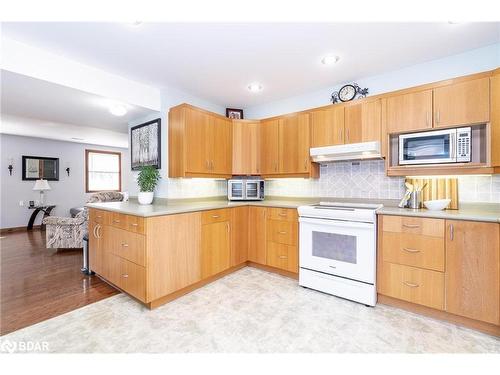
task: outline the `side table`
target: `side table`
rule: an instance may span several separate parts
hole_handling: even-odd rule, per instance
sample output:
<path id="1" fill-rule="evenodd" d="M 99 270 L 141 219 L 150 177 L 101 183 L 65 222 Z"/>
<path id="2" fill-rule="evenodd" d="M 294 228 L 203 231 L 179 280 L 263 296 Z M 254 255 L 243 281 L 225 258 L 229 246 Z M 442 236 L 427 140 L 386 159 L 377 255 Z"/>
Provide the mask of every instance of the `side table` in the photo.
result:
<path id="1" fill-rule="evenodd" d="M 34 210 L 30 218 L 27 226 L 27 230 L 31 230 L 33 229 L 33 225 L 37 216 L 39 212 L 43 212 L 44 214 L 42 220 L 46 217 L 50 216 L 51 211 L 57 206 L 54 205 L 46 205 L 42 206 L 37 206 L 29 207 L 29 209 L 33 209 Z M 42 224 L 41 229 L 43 230 L 46 226 Z"/>

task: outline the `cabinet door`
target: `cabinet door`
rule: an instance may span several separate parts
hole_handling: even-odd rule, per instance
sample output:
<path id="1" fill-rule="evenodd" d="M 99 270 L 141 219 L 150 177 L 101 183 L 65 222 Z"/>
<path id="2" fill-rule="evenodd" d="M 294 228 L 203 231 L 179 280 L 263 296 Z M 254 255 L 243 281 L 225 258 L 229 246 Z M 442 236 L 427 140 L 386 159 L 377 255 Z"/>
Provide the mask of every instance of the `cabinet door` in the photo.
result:
<path id="1" fill-rule="evenodd" d="M 186 109 L 185 138 L 185 143 L 186 151 L 185 155 L 186 161 L 186 171 L 192 173 L 210 173 L 210 165 L 211 149 L 213 141 L 213 136 L 210 131 L 210 116 L 203 112 L 188 108 Z M 175 157 L 182 157 L 182 155 L 178 155 Z"/>
<path id="2" fill-rule="evenodd" d="M 351 143 L 357 143 L 362 142 L 362 104 L 358 104 L 345 107 L 345 138 L 344 140 L 346 144 Z"/>
<path id="3" fill-rule="evenodd" d="M 275 120 L 262 121 L 260 129 L 261 135 L 261 174 L 277 174 L 279 171 L 279 140 L 278 142 L 279 134 L 279 120 L 275 119 Z"/>
<path id="4" fill-rule="evenodd" d="M 267 239 L 266 232 L 266 207 L 257 207 L 249 206 L 248 225 L 248 260 L 257 263 L 265 265 L 266 263 L 266 243 Z"/>
<path id="5" fill-rule="evenodd" d="M 210 116 L 210 137 L 207 138 L 207 143 L 210 139 L 210 152 L 211 156 L 209 159 L 211 163 L 210 168 L 211 173 L 232 175 L 232 121 L 228 119 L 223 119 L 216 116 Z"/>
<path id="6" fill-rule="evenodd" d="M 103 226 L 93 220 L 93 215 L 91 210 L 89 221 L 89 259 L 90 269 L 98 274 L 102 275 L 103 259 L 103 244 L 102 231 Z"/>
<path id="7" fill-rule="evenodd" d="M 427 129 L 432 127 L 432 90 L 413 93 L 391 97 L 387 99 L 387 111 L 386 115 L 387 121 L 387 131 L 390 133 L 404 132 L 414 130 Z"/>
<path id="8" fill-rule="evenodd" d="M 299 114 L 281 118 L 279 125 L 279 163 L 280 165 L 279 172 L 283 174 L 292 174 L 308 172 L 310 167 L 310 155 L 309 157 L 310 140 L 309 114 Z"/>
<path id="9" fill-rule="evenodd" d="M 342 144 L 344 143 L 344 107 L 335 108 L 327 110 L 323 110 L 311 112 L 310 116 L 311 118 L 311 129 L 312 136 L 311 143 L 311 147 L 318 147 Z"/>
<path id="10" fill-rule="evenodd" d="M 247 205 L 242 207 L 236 207 L 231 209 L 231 224 L 230 228 L 231 240 L 231 250 L 230 265 L 233 266 L 238 265 L 247 261 L 248 257 L 248 209 Z"/>
<path id="11" fill-rule="evenodd" d="M 445 276 L 446 290 L 446 311 L 462 316 L 495 324 L 500 324 L 500 269 L 499 223 L 488 223 L 446 220 L 446 272 Z"/>
<path id="12" fill-rule="evenodd" d="M 489 95 L 489 77 L 455 84 L 434 89 L 434 126 L 436 127 L 473 124 L 478 123 L 485 123 L 489 121 L 490 108 Z"/>
<path id="13" fill-rule="evenodd" d="M 233 150 L 232 173 L 234 175 L 256 175 L 260 174 L 260 126 L 259 122 L 251 122 L 243 120 L 233 120 Z"/>
<path id="14" fill-rule="evenodd" d="M 382 141 L 382 107 L 381 100 L 377 100 L 371 102 L 363 103 L 361 106 L 361 124 L 362 122 L 361 131 L 361 142 L 378 141 Z"/>
<path id="15" fill-rule="evenodd" d="M 202 279 L 206 278 L 221 272 L 229 268 L 230 264 L 230 224 L 228 220 L 224 222 L 218 222 L 211 224 L 202 225 L 202 243 L 201 266 L 201 273 Z"/>

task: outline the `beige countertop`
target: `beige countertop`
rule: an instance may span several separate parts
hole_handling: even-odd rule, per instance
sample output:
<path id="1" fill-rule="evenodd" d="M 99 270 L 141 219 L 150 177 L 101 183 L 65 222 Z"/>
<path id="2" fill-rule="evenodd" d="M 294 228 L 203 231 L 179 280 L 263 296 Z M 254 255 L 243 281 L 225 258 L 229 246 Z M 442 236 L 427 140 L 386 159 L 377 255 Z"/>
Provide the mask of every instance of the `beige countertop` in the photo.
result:
<path id="1" fill-rule="evenodd" d="M 380 203 L 385 206 L 378 210 L 376 214 L 437 218 L 459 220 L 494 222 L 500 222 L 500 204 L 492 203 L 462 203 L 459 210 L 432 211 L 425 209 L 416 210 L 397 207 L 398 200 L 382 200 L 351 198 L 305 198 L 283 197 L 270 197 L 263 201 L 228 201 L 222 197 L 201 199 L 168 199 L 156 198 L 152 205 L 140 205 L 135 199 L 125 202 L 89 203 L 87 207 L 145 217 L 168 215 L 183 213 L 243 206 L 247 205 L 256 206 L 288 208 L 296 208 L 302 205 L 315 204 L 320 201 L 366 203 Z"/>

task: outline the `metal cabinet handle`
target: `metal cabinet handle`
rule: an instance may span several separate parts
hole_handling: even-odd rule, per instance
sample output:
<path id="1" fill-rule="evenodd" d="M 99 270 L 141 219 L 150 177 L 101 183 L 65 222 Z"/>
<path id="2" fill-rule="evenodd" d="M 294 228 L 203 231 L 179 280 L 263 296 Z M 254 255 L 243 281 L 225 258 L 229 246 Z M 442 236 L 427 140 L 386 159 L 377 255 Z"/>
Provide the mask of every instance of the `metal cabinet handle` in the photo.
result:
<path id="1" fill-rule="evenodd" d="M 122 274 L 121 276 L 124 278 L 128 278 L 130 276 L 127 274 Z"/>
<path id="2" fill-rule="evenodd" d="M 98 238 L 97 235 L 96 231 L 98 226 L 99 225 L 95 225 L 93 229 L 93 233 L 95 238 Z"/>
<path id="3" fill-rule="evenodd" d="M 209 170 L 210 168 L 209 161 L 207 158 L 205 165 L 206 165 L 206 169 Z"/>
<path id="4" fill-rule="evenodd" d="M 279 234 L 285 234 L 288 232 L 284 231 L 279 231 Z"/>
<path id="5" fill-rule="evenodd" d="M 419 253 L 420 251 L 420 250 L 408 248 L 402 248 L 402 250 L 403 250 L 410 253 Z"/>
<path id="6" fill-rule="evenodd" d="M 346 143 L 349 143 L 350 134 L 349 127 L 346 131 Z"/>
<path id="7" fill-rule="evenodd" d="M 410 228 L 418 228 L 421 226 L 417 224 L 403 224 L 403 227 Z"/>
<path id="8" fill-rule="evenodd" d="M 284 217 L 288 216 L 287 215 L 286 213 L 280 213 L 277 215 Z"/>
<path id="9" fill-rule="evenodd" d="M 282 255 L 278 257 L 281 259 L 287 259 L 287 256 Z"/>
<path id="10" fill-rule="evenodd" d="M 136 227 L 138 226 L 138 223 L 132 223 L 129 225 Z"/>
<path id="11" fill-rule="evenodd" d="M 276 173 L 278 171 L 278 167 L 276 161 L 275 164 L 274 169 Z"/>
<path id="12" fill-rule="evenodd" d="M 436 112 L 436 124 L 439 124 L 440 120 L 440 112 L 438 109 Z"/>
<path id="13" fill-rule="evenodd" d="M 120 220 L 115 220 L 117 219 L 113 220 L 114 223 L 120 223 Z"/>
<path id="14" fill-rule="evenodd" d="M 97 234 L 97 238 L 101 239 L 99 238 L 101 238 L 101 231 L 100 231 L 102 227 L 100 226 L 102 225 L 98 225 L 97 228 L 96 232 Z"/>
<path id="15" fill-rule="evenodd" d="M 428 110 L 426 113 L 426 124 L 428 128 L 430 124 L 430 118 Z"/>
<path id="16" fill-rule="evenodd" d="M 128 247 L 130 246 L 126 243 L 122 243 L 121 246 L 124 247 Z"/>
<path id="17" fill-rule="evenodd" d="M 454 237 L 454 228 L 453 224 L 450 224 L 449 229 L 450 237 L 450 241 L 453 241 Z"/>
<path id="18" fill-rule="evenodd" d="M 218 218 L 221 216 L 219 215 L 212 215 L 212 218 Z"/>
<path id="19" fill-rule="evenodd" d="M 97 216 L 95 217 L 97 218 L 101 218 L 103 217 L 99 215 Z"/>
<path id="20" fill-rule="evenodd" d="M 228 234 L 230 231 L 230 226 L 229 222 L 226 223 Z"/>
<path id="21" fill-rule="evenodd" d="M 339 129 L 338 134 L 338 141 L 341 142 L 342 140 L 342 131 L 343 130 Z"/>
<path id="22" fill-rule="evenodd" d="M 419 284 L 412 283 L 410 282 L 404 281 L 403 284 L 409 287 L 415 288 L 420 286 L 419 285 Z"/>
<path id="23" fill-rule="evenodd" d="M 210 169 L 213 170 L 214 170 L 214 164 L 213 159 L 210 163 Z"/>

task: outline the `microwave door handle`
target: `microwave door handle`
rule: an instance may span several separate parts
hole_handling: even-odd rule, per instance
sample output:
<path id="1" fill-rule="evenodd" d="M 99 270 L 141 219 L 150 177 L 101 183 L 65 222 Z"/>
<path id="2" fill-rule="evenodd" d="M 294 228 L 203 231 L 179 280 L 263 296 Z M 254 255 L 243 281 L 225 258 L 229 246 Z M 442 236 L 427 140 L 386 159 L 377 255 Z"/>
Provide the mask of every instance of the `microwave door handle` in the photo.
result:
<path id="1" fill-rule="evenodd" d="M 457 152 L 456 142 L 457 144 L 456 135 L 456 130 L 450 133 L 450 157 L 453 162 L 455 162 L 457 161 L 456 150 Z"/>

